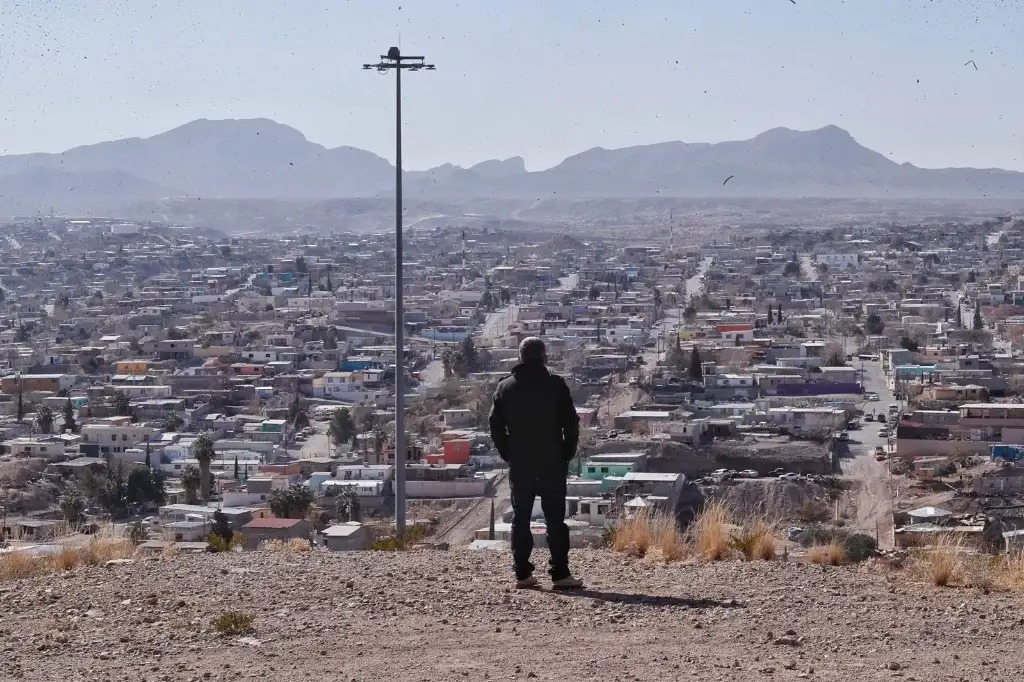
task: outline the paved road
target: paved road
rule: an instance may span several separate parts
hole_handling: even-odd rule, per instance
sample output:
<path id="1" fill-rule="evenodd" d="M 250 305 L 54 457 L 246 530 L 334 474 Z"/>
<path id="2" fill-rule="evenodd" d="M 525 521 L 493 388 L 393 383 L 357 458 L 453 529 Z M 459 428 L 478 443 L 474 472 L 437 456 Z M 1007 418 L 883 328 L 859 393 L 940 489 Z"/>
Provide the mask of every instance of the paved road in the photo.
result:
<path id="1" fill-rule="evenodd" d="M 875 447 L 880 445 L 887 450 L 887 440 L 878 436 L 883 424 L 863 421 L 861 429 L 850 432 L 851 441 L 849 456 L 840 459 L 840 468 L 842 476 L 856 481 L 857 487 L 849 500 L 855 509 L 854 527 L 858 530 L 873 536 L 877 534 L 883 548 L 892 547 L 891 525 L 892 501 L 890 486 L 891 482 L 887 462 L 876 462 L 873 455 Z M 865 413 L 886 413 L 889 405 L 895 401 L 881 368 L 881 362 L 863 362 L 865 388 L 867 392 L 878 393 L 878 402 L 865 402 L 864 407 Z"/>
<path id="2" fill-rule="evenodd" d="M 484 339 L 494 339 L 499 338 L 505 334 L 512 323 L 516 321 L 518 314 L 518 306 L 511 305 L 488 314 L 486 319 L 481 329 L 481 334 Z"/>
<path id="3" fill-rule="evenodd" d="M 653 367 L 662 356 L 666 348 L 666 344 L 670 338 L 673 330 L 678 329 L 683 312 L 683 308 L 664 309 L 664 317 L 652 326 L 649 338 L 662 339 L 661 345 L 649 350 L 643 354 L 648 367 Z M 687 302 L 695 297 L 700 296 L 704 288 L 704 282 L 703 277 L 713 263 L 713 258 L 709 257 L 701 261 L 696 273 L 686 281 L 684 291 Z"/>

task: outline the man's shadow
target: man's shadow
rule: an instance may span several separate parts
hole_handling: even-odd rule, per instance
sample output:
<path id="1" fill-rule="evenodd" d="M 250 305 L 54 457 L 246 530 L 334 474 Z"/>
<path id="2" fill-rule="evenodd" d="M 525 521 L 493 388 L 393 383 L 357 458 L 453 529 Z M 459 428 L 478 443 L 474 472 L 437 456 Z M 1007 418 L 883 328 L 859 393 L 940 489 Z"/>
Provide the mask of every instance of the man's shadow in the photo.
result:
<path id="1" fill-rule="evenodd" d="M 726 600 L 719 600 L 704 598 L 693 598 L 665 595 L 652 595 L 623 593 L 585 588 L 580 589 L 555 591 L 555 593 L 561 596 L 592 599 L 598 601 L 655 607 L 672 607 L 690 609 L 725 608 L 745 608 L 745 606 L 734 599 Z"/>

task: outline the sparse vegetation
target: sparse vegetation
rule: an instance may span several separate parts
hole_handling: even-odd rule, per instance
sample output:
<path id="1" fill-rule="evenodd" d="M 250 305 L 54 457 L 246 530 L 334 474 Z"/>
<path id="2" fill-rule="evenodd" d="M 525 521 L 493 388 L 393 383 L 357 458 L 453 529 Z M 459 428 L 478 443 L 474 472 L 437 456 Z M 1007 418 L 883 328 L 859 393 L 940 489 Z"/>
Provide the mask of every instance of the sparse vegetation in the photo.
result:
<path id="1" fill-rule="evenodd" d="M 240 636 L 250 634 L 255 632 L 254 624 L 255 617 L 249 613 L 238 611 L 226 611 L 215 617 L 211 620 L 211 624 L 216 631 L 222 636 Z"/>
<path id="2" fill-rule="evenodd" d="M 690 537 L 697 555 L 708 560 L 720 560 L 728 558 L 730 551 L 730 514 L 725 505 L 720 502 L 713 502 L 705 505 L 695 518 L 690 528 Z"/>
<path id="3" fill-rule="evenodd" d="M 918 570 L 935 586 L 944 587 L 957 583 L 964 575 L 965 561 L 963 539 L 949 536 L 942 536 L 933 547 L 919 550 L 915 557 L 915 564 Z"/>
<path id="4" fill-rule="evenodd" d="M 809 548 L 807 556 L 808 560 L 812 563 L 823 565 L 840 566 L 847 562 L 847 554 L 845 545 L 840 541 L 835 540 L 826 544 L 821 544 L 815 545 Z"/>
<path id="5" fill-rule="evenodd" d="M 615 551 L 638 557 L 648 556 L 666 561 L 675 561 L 684 557 L 688 552 L 685 540 L 679 531 L 675 519 L 667 514 L 653 513 L 642 513 L 622 520 L 611 530 L 611 547 Z"/>
<path id="6" fill-rule="evenodd" d="M 310 545 L 308 541 L 300 538 L 293 538 L 288 540 L 269 540 L 261 543 L 260 548 L 262 550 L 272 552 L 283 552 L 296 554 L 310 552 Z"/>
<path id="7" fill-rule="evenodd" d="M 407 550 L 419 542 L 425 537 L 427 530 L 426 526 L 418 524 L 407 528 L 403 534 L 396 533 L 375 539 L 371 544 L 371 549 L 377 551 L 403 551 Z"/>

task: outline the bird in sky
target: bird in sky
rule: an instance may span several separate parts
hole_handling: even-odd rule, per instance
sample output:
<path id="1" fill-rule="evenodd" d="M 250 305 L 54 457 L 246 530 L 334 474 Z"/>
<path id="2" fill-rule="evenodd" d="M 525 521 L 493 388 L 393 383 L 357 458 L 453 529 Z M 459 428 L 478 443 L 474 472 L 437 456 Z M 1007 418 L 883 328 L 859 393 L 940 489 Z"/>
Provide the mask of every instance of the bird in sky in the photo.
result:
<path id="1" fill-rule="evenodd" d="M 723 186 L 729 182 L 735 175 L 731 175 L 725 179 L 722 184 L 723 184 Z"/>
<path id="2" fill-rule="evenodd" d="M 964 66 L 971 65 L 973 66 L 975 70 L 979 70 L 978 69 L 977 65 L 974 60 L 967 60 L 969 61 L 965 62 Z"/>

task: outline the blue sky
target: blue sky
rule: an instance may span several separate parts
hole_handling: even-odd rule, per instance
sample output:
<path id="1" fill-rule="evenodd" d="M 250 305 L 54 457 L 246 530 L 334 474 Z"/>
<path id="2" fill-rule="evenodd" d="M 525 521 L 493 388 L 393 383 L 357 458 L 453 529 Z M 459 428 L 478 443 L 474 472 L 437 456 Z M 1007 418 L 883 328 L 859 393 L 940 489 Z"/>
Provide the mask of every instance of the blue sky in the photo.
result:
<path id="1" fill-rule="evenodd" d="M 746 138 L 776 125 L 806 130 L 832 123 L 848 129 L 859 141 L 893 158 L 929 167 L 952 165 L 1024 168 L 1024 5 L 1016 0 L 783 0 L 400 0 L 218 0 L 140 3 L 136 0 L 89 2 L 6 0 L 0 8 L 0 149 L 8 153 L 51 151 L 117 137 L 151 135 L 196 118 L 268 117 L 298 128 L 310 139 L 329 146 L 352 145 L 392 158 L 393 81 L 359 69 L 400 39 L 404 52 L 426 54 L 439 70 L 405 78 L 406 167 L 422 168 L 449 161 L 465 165 L 489 158 L 523 155 L 532 170 L 552 165 L 568 155 L 593 146 L 616 147 L 669 140 L 714 141 Z"/>

